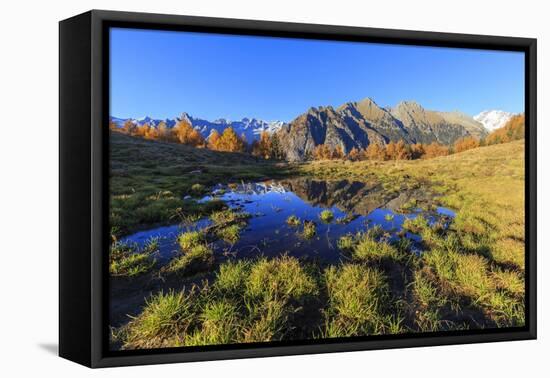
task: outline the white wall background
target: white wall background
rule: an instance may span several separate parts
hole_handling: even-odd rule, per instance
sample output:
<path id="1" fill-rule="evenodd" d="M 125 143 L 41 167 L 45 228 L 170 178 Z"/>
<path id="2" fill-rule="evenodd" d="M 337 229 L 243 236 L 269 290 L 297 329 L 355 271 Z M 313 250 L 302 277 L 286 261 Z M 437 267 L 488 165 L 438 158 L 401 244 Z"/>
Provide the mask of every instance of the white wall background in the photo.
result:
<path id="1" fill-rule="evenodd" d="M 458 1 L 390 0 L 369 1 L 335 0 L 267 0 L 263 1 L 229 0 L 130 0 L 32 1 L 20 0 L 1 2 L 0 43 L 0 178 L 0 374 L 4 377 L 29 376 L 69 376 L 188 377 L 284 377 L 401 376 L 444 377 L 485 376 L 500 377 L 539 376 L 550 373 L 548 313 L 549 259 L 545 255 L 549 248 L 547 215 L 550 210 L 549 200 L 544 195 L 550 188 L 547 166 L 550 162 L 550 151 L 542 147 L 550 143 L 546 91 L 549 87 L 549 76 L 546 71 L 549 63 L 550 29 L 545 1 L 498 1 L 462 0 Z M 56 356 L 57 333 L 58 157 L 58 21 L 93 8 L 103 9 L 317 23 L 404 29 L 533 37 L 538 38 L 539 175 L 539 341 L 531 341 L 302 356 L 95 370 L 86 369 Z"/>

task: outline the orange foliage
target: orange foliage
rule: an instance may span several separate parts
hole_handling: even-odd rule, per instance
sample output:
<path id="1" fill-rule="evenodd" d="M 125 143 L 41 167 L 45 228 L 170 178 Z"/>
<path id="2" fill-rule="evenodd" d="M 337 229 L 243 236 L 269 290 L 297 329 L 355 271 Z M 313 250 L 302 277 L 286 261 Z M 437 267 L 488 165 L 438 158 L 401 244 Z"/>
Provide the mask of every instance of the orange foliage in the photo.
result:
<path id="1" fill-rule="evenodd" d="M 331 158 L 334 159 L 342 159 L 345 157 L 345 153 L 342 146 L 338 146 L 332 151 L 331 156 Z"/>
<path id="2" fill-rule="evenodd" d="M 180 143 L 197 147 L 203 146 L 205 145 L 205 141 L 200 132 L 194 129 L 189 122 L 181 119 L 172 130 L 174 136 L 176 140 Z"/>
<path id="3" fill-rule="evenodd" d="M 389 160 L 406 160 L 411 159 L 411 152 L 410 147 L 403 141 L 401 140 L 397 142 L 391 142 L 387 144 L 386 149 L 386 155 Z"/>
<path id="4" fill-rule="evenodd" d="M 128 120 L 124 123 L 122 130 L 124 130 L 122 131 L 128 134 L 133 134 L 136 128 L 136 126 L 132 121 Z"/>
<path id="5" fill-rule="evenodd" d="M 440 144 L 436 142 L 432 142 L 432 143 L 424 146 L 425 153 L 422 158 L 430 158 L 449 155 L 449 149 L 447 146 Z"/>
<path id="6" fill-rule="evenodd" d="M 220 136 L 215 130 L 211 135 L 209 139 L 209 148 L 215 150 L 219 151 L 238 152 L 245 152 L 246 144 L 245 140 L 237 135 L 232 127 L 227 127 Z"/>
<path id="7" fill-rule="evenodd" d="M 425 153 L 424 145 L 420 143 L 416 143 L 411 145 L 411 159 L 419 159 L 423 157 Z"/>
<path id="8" fill-rule="evenodd" d="M 331 159 L 332 155 L 332 151 L 331 151 L 330 147 L 324 144 L 318 144 L 314 149 L 313 154 L 313 158 L 316 160 L 324 160 Z"/>
<path id="9" fill-rule="evenodd" d="M 473 137 L 467 137 L 459 139 L 455 142 L 454 147 L 454 151 L 455 153 L 459 153 L 470 149 L 476 148 L 480 146 L 480 144 L 479 140 Z"/>
<path id="10" fill-rule="evenodd" d="M 370 143 L 366 149 L 365 148 L 364 154 L 365 158 L 371 160 L 386 160 L 386 151 L 385 147 L 376 143 Z"/>
<path id="11" fill-rule="evenodd" d="M 258 141 L 254 141 L 252 149 L 252 154 L 255 156 L 261 157 L 265 159 L 270 159 L 272 154 L 271 147 L 272 143 L 271 142 L 271 137 L 267 131 L 262 131 L 260 135 L 260 139 Z"/>
<path id="12" fill-rule="evenodd" d="M 357 148 L 353 147 L 348 154 L 347 158 L 352 161 L 357 161 L 362 160 L 362 154 Z"/>
<path id="13" fill-rule="evenodd" d="M 511 141 L 525 138 L 525 116 L 523 114 L 512 117 L 505 126 L 492 132 L 492 133 L 487 136 L 486 140 L 486 144 L 489 145 L 493 144 L 506 143 Z"/>
<path id="14" fill-rule="evenodd" d="M 207 147 L 210 149 L 215 150 L 220 138 L 220 135 L 218 131 L 214 130 L 213 130 L 208 138 L 208 140 Z"/>

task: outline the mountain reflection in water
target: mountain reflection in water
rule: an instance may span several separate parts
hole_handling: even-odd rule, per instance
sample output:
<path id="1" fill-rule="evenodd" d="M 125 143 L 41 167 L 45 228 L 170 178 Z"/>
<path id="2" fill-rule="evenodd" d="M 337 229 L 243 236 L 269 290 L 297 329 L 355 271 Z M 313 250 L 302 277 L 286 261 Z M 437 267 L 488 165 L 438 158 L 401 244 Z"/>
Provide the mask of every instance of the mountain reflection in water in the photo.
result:
<path id="1" fill-rule="evenodd" d="M 201 199 L 202 202 L 217 199 L 224 201 L 231 207 L 247 212 L 252 215 L 238 242 L 233 245 L 217 241 L 213 246 L 217 256 L 231 255 L 238 258 L 262 255 L 270 257 L 284 253 L 303 258 L 315 258 L 329 262 L 338 261 L 342 256 L 336 245 L 339 238 L 347 234 L 354 234 L 379 225 L 386 233 L 386 239 L 396 238 L 398 234 L 411 239 L 413 252 L 420 253 L 422 248 L 420 236 L 403 231 L 403 224 L 406 219 L 412 219 L 421 214 L 431 222 L 441 222 L 447 226 L 455 215 L 451 210 L 444 208 L 436 208 L 430 211 L 414 208 L 406 212 L 399 211 L 412 200 L 416 203 L 429 201 L 426 193 L 419 189 L 401 192 L 397 195 L 388 193 L 381 184 L 346 180 L 328 181 L 308 179 L 289 180 L 239 184 L 230 186 L 221 184 L 212 189 L 211 194 Z M 160 260 L 168 261 L 179 249 L 175 239 L 180 232 L 190 229 L 199 229 L 209 225 L 208 220 L 204 219 L 190 226 L 173 225 L 139 232 L 122 240 L 141 244 L 152 237 L 160 237 Z M 302 221 L 314 221 L 316 225 L 316 236 L 309 240 L 303 239 L 297 232 L 302 228 L 286 224 L 286 219 L 292 215 L 296 216 Z M 327 209 L 333 212 L 334 220 L 329 223 L 322 222 L 319 216 L 322 211 Z"/>

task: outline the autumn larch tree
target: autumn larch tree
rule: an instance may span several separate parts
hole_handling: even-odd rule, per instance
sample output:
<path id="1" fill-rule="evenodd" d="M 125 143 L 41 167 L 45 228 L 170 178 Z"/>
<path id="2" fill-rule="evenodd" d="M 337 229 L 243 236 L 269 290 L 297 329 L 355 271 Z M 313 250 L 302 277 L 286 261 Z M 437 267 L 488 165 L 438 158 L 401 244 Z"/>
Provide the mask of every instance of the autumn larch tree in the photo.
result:
<path id="1" fill-rule="evenodd" d="M 239 137 L 230 125 L 229 127 L 225 128 L 222 134 L 217 140 L 213 146 L 215 150 L 221 151 L 236 152 L 243 152 L 245 147 L 244 141 Z M 210 138 L 212 140 L 212 134 Z"/>
<path id="2" fill-rule="evenodd" d="M 260 139 L 253 144 L 253 155 L 261 157 L 265 159 L 271 158 L 271 139 L 270 134 L 266 131 L 262 131 L 260 135 Z"/>
<path id="3" fill-rule="evenodd" d="M 422 158 L 425 153 L 425 150 L 423 144 L 419 143 L 417 143 L 411 145 L 411 159 L 418 159 Z"/>
<path id="4" fill-rule="evenodd" d="M 422 158 L 430 158 L 449 155 L 450 152 L 448 147 L 444 145 L 440 144 L 436 142 L 432 142 L 432 143 L 424 146 L 425 153 Z"/>
<path id="5" fill-rule="evenodd" d="M 316 145 L 313 151 L 313 158 L 316 160 L 326 160 L 331 159 L 332 155 L 332 151 L 331 150 L 327 145 L 323 144 Z"/>
<path id="6" fill-rule="evenodd" d="M 208 138 L 207 147 L 212 150 L 217 150 L 220 137 L 220 135 L 218 131 L 217 130 L 213 130 Z"/>
<path id="7" fill-rule="evenodd" d="M 280 160 L 284 159 L 286 155 L 284 151 L 277 133 L 273 133 L 270 138 L 270 156 L 275 159 Z"/>
<path id="8" fill-rule="evenodd" d="M 331 157 L 333 159 L 342 159 L 345 157 L 345 153 L 343 147 L 339 145 L 340 146 L 338 146 L 332 150 Z"/>
<path id="9" fill-rule="evenodd" d="M 348 154 L 348 159 L 352 161 L 357 161 L 361 160 L 361 154 L 359 150 L 355 147 L 353 147 Z"/>
<path id="10" fill-rule="evenodd" d="M 476 148 L 480 146 L 480 144 L 479 140 L 473 137 L 466 137 L 460 139 L 455 142 L 453 147 L 455 153 L 459 153 L 470 149 Z"/>
<path id="11" fill-rule="evenodd" d="M 407 160 L 411 158 L 411 154 L 410 147 L 402 140 L 396 142 L 390 142 L 386 147 L 386 154 L 388 159 L 393 160 Z"/>
<path id="12" fill-rule="evenodd" d="M 197 130 L 192 127 L 190 123 L 184 120 L 180 120 L 173 129 L 173 134 L 179 143 L 185 144 L 197 147 L 202 147 L 205 143 L 204 139 L 201 134 Z"/>
<path id="13" fill-rule="evenodd" d="M 131 120 L 127 120 L 124 124 L 122 129 L 124 133 L 131 135 L 133 135 L 136 128 L 136 125 Z"/>
<path id="14" fill-rule="evenodd" d="M 386 160 L 386 150 L 384 146 L 380 145 L 377 143 L 370 143 L 366 149 L 365 150 L 364 154 L 366 158 L 366 159 L 373 160 Z"/>
<path id="15" fill-rule="evenodd" d="M 485 142 L 488 145 L 511 142 L 511 141 L 525 138 L 525 117 L 522 113 L 521 115 L 517 115 L 511 118 L 504 127 L 498 129 L 493 131 L 492 133 L 488 135 Z"/>
<path id="16" fill-rule="evenodd" d="M 175 141 L 175 138 L 171 129 L 169 128 L 168 127 L 164 121 L 160 121 L 158 125 L 157 124 L 158 138 L 160 141 L 169 142 Z"/>

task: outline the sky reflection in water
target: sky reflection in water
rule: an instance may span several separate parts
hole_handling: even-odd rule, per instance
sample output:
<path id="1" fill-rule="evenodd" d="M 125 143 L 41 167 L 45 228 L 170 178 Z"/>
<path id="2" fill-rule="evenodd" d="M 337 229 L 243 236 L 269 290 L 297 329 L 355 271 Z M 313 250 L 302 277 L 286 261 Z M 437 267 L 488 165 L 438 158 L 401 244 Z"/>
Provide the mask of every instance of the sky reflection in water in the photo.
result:
<path id="1" fill-rule="evenodd" d="M 377 225 L 387 232 L 387 237 L 396 239 L 406 219 L 412 219 L 422 214 L 431 222 L 443 221 L 448 224 L 455 215 L 453 211 L 439 206 L 434 212 L 427 212 L 417 209 L 407 214 L 397 213 L 388 208 L 380 207 L 362 215 L 345 208 L 358 192 L 344 193 L 341 207 L 331 196 L 330 190 L 319 193 L 308 193 L 307 188 L 318 188 L 320 182 L 312 181 L 307 186 L 302 184 L 301 197 L 291 190 L 291 186 L 276 182 L 245 184 L 232 188 L 220 185 L 213 190 L 211 195 L 204 197 L 200 201 L 209 201 L 214 198 L 221 199 L 233 208 L 238 208 L 252 215 L 238 242 L 232 246 L 222 242 L 216 242 L 213 247 L 218 256 L 230 254 L 240 258 L 262 255 L 270 257 L 286 253 L 293 256 L 305 258 L 317 258 L 323 261 L 332 262 L 340 260 L 342 256 L 337 247 L 337 241 L 341 236 L 366 230 Z M 166 263 L 179 249 L 176 240 L 178 234 L 189 229 L 201 229 L 210 223 L 208 219 L 204 219 L 191 226 L 171 225 L 138 232 L 120 241 L 142 245 L 151 238 L 158 237 L 160 250 L 159 260 Z M 285 221 L 292 214 L 301 219 L 315 221 L 317 228 L 317 234 L 312 240 L 304 240 L 298 233 L 302 226 L 288 226 Z M 417 253 L 421 251 L 421 237 L 408 232 L 404 235 L 413 242 L 413 251 Z M 318 215 L 327 208 L 334 213 L 334 220 L 330 223 L 323 223 Z M 357 187 L 356 183 L 350 183 L 346 181 L 347 187 Z M 312 194 L 323 200 L 311 201 Z M 345 184 L 336 186 L 346 188 Z M 325 207 L 322 202 L 328 203 Z"/>

